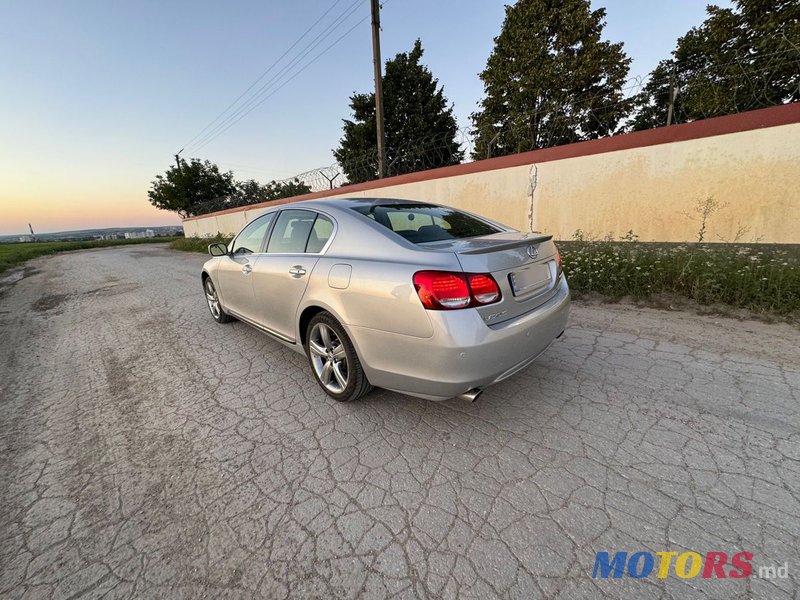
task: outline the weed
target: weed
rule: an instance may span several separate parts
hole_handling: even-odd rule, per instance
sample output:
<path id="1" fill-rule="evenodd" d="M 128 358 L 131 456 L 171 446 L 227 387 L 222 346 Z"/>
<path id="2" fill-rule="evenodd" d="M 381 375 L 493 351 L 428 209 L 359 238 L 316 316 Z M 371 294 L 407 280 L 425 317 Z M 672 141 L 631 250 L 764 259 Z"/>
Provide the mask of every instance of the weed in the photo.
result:
<path id="1" fill-rule="evenodd" d="M 769 313 L 787 316 L 800 314 L 800 245 L 722 244 L 578 241 L 558 242 L 566 274 L 572 290 L 578 293 L 599 294 L 609 298 L 631 297 L 641 299 L 672 295 L 689 298 L 703 305 L 725 305 L 761 313 Z"/>
<path id="2" fill-rule="evenodd" d="M 233 236 L 223 236 L 220 232 L 216 236 L 202 237 L 192 237 L 178 238 L 171 242 L 170 247 L 176 250 L 207 253 L 209 244 L 222 242 L 227 245 L 231 240 Z"/>

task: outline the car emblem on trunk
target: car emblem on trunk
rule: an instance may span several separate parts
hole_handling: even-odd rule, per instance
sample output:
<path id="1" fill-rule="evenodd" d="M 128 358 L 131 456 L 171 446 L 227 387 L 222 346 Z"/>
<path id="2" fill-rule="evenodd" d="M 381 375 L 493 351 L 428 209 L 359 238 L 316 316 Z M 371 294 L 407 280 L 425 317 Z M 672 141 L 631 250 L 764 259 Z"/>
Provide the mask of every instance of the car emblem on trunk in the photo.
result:
<path id="1" fill-rule="evenodd" d="M 526 251 L 529 256 L 533 259 L 536 259 L 538 256 L 538 252 L 537 248 L 533 245 L 529 245 Z"/>

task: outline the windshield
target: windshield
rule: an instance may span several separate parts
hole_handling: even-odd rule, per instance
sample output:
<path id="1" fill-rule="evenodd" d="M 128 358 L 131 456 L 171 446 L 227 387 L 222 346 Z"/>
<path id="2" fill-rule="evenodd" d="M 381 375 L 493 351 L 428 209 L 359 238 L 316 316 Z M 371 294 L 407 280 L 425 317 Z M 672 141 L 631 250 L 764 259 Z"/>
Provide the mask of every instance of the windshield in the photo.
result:
<path id="1" fill-rule="evenodd" d="M 501 231 L 501 229 L 470 215 L 451 208 L 424 204 L 391 204 L 353 207 L 354 210 L 374 220 L 411 242 L 416 244 L 453 239 L 459 239 L 493 234 Z"/>

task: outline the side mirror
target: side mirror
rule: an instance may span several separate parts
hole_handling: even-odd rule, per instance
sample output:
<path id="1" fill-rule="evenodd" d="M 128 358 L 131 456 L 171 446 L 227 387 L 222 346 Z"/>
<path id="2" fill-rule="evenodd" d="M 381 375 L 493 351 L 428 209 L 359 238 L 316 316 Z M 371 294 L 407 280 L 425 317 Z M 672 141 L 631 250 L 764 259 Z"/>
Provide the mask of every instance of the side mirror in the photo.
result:
<path id="1" fill-rule="evenodd" d="M 208 246 L 208 251 L 210 255 L 215 257 L 227 255 L 228 254 L 228 250 L 226 245 L 218 242 L 219 243 L 213 243 Z"/>

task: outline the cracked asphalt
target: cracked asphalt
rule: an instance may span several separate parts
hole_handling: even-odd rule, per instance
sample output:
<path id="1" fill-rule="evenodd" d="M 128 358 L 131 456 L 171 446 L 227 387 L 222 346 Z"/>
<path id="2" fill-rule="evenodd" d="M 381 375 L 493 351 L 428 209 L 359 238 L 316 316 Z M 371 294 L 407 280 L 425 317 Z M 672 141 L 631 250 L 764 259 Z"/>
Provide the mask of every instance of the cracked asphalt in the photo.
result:
<path id="1" fill-rule="evenodd" d="M 130 246 L 46 257 L 28 263 L 23 278 L 0 291 L 0 595 L 4 598 L 132 597 L 407 598 L 578 598 L 599 596 L 649 598 L 799 598 L 800 549 L 800 332 L 793 327 L 613 305 L 576 305 L 566 334 L 535 365 L 487 391 L 475 405 L 455 400 L 438 404 L 378 390 L 357 403 L 339 404 L 324 395 L 313 380 L 305 359 L 243 324 L 216 325 L 208 314 L 198 279 L 203 256 L 173 252 L 162 246 Z M 788 564 L 788 578 L 702 579 L 656 578 L 591 579 L 595 551 L 752 551 L 754 566 Z"/>

